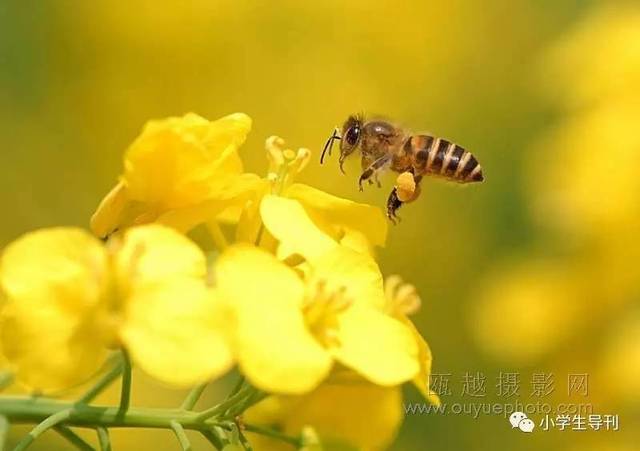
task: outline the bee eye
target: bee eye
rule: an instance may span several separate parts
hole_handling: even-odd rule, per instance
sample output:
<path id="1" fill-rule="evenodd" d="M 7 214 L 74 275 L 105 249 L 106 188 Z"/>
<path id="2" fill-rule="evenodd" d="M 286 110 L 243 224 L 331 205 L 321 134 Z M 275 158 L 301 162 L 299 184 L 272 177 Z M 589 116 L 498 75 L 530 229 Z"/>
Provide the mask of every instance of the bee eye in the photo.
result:
<path id="1" fill-rule="evenodd" d="M 345 138 L 348 144 L 352 146 L 356 145 L 358 141 L 360 133 L 360 128 L 358 127 L 351 127 L 347 132 Z"/>

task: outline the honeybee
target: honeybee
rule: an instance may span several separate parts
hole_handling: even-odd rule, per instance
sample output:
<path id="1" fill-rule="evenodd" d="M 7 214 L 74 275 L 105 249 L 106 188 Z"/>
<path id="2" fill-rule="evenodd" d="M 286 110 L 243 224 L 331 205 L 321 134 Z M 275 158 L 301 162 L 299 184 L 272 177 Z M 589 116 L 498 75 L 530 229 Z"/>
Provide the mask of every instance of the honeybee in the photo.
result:
<path id="1" fill-rule="evenodd" d="M 399 196 L 398 186 L 394 187 L 387 200 L 387 216 L 393 223 L 398 218 L 396 212 L 405 203 L 414 201 L 420 194 L 420 182 L 424 176 L 436 176 L 460 183 L 469 183 L 482 182 L 484 178 L 481 165 L 473 155 L 460 146 L 445 139 L 425 134 L 412 134 L 386 121 L 380 120 L 365 121 L 363 117 L 358 115 L 351 115 L 344 123 L 341 130 L 336 128 L 325 144 L 320 162 L 324 162 L 325 154 L 331 155 L 333 145 L 336 140 L 340 140 L 340 153 L 339 162 L 340 170 L 345 173 L 343 166 L 345 159 L 359 149 L 361 153 L 361 165 L 363 171 L 358 181 L 361 192 L 365 181 L 372 185 L 374 179 L 380 187 L 378 175 L 387 168 L 398 173 L 408 173 L 412 175 L 416 190 L 410 198 Z"/>

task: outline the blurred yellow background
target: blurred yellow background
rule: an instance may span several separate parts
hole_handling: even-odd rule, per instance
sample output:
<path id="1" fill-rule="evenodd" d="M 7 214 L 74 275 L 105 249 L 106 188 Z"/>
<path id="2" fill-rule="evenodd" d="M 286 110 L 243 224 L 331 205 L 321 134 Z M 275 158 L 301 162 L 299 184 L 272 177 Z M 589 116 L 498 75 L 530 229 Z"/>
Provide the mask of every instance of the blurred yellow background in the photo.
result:
<path id="1" fill-rule="evenodd" d="M 487 379 L 487 402 L 503 402 L 495 393 L 495 377 L 501 372 L 520 372 L 522 400 L 528 402 L 532 373 L 554 373 L 557 386 L 548 403 L 568 402 L 565 385 L 568 373 L 589 373 L 590 396 L 573 402 L 592 402 L 595 413 L 620 415 L 621 431 L 518 433 L 501 416 L 421 415 L 408 417 L 393 450 L 486 449 L 614 450 L 636 449 L 640 422 L 640 133 L 640 5 L 628 2 L 524 0 L 364 2 L 235 1 L 56 1 L 24 2 L 5 0 L 0 3 L 0 201 L 4 207 L 0 229 L 2 246 L 28 230 L 55 225 L 87 226 L 90 215 L 120 173 L 122 153 L 148 119 L 194 112 L 211 119 L 236 111 L 249 113 L 255 127 L 241 152 L 249 171 L 265 173 L 264 139 L 273 133 L 284 137 L 292 147 L 307 146 L 317 154 L 333 127 L 355 111 L 388 116 L 417 131 L 427 131 L 452 139 L 474 152 L 484 167 L 485 184 L 464 187 L 427 179 L 420 200 L 400 210 L 403 222 L 392 228 L 387 246 L 379 253 L 385 274 L 398 273 L 417 286 L 426 305 L 416 320 L 434 351 L 434 373 L 451 373 L 452 395 L 442 400 L 464 403 L 460 381 L 465 372 L 483 372 Z M 315 158 L 303 175 L 304 182 L 344 197 L 383 206 L 394 177 L 386 177 L 383 189 L 357 190 L 358 164 L 349 162 L 346 177 L 339 174 L 336 156 L 322 167 Z M 167 431 L 115 433 L 115 449 L 178 449 Z M 166 391 L 141 376 L 136 379 L 134 403 L 175 406 L 184 393 Z M 50 434 L 31 449 L 68 449 L 62 440 Z M 407 399 L 420 400 L 416 392 L 406 389 Z"/>

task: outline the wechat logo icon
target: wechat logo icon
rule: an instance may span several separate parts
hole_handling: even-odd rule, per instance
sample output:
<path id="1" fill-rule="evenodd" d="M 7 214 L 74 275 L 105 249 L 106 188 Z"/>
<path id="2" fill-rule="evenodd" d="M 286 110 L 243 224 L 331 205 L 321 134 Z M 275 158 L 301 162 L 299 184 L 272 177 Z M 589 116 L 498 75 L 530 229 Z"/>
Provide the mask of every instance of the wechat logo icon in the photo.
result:
<path id="1" fill-rule="evenodd" d="M 523 432 L 530 433 L 534 430 L 535 426 L 534 422 L 528 418 L 526 414 L 522 412 L 514 412 L 509 416 L 509 421 L 513 428 L 519 428 Z"/>

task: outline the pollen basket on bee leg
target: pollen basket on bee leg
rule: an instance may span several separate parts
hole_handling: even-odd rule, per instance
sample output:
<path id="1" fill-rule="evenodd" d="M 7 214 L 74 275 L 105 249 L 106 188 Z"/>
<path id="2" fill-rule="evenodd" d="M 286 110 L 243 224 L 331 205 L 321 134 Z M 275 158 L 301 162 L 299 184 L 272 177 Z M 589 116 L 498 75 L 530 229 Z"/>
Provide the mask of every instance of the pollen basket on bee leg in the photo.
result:
<path id="1" fill-rule="evenodd" d="M 398 199 L 402 202 L 409 202 L 414 200 L 417 188 L 414 176 L 412 173 L 407 171 L 399 175 L 396 180 L 396 185 L 397 195 Z"/>

